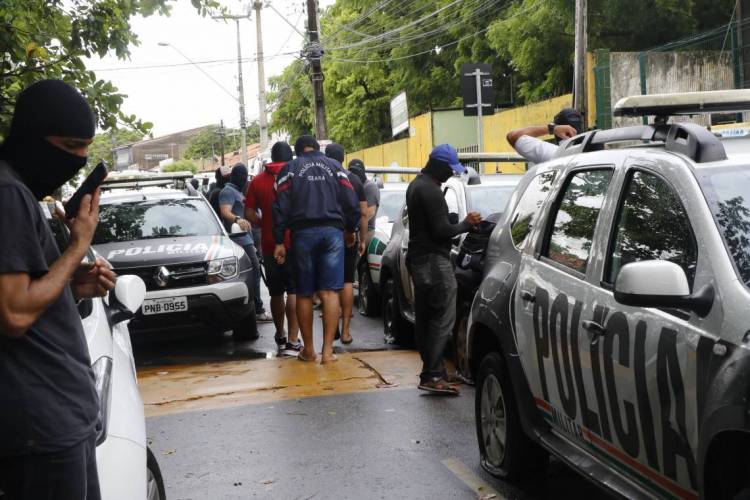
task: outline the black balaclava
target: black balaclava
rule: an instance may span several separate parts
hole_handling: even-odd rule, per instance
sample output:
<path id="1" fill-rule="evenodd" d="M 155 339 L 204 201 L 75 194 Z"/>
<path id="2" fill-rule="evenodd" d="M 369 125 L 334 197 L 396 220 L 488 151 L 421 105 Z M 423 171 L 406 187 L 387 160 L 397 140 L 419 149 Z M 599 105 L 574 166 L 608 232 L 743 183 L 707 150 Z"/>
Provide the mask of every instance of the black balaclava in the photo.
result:
<path id="1" fill-rule="evenodd" d="M 199 189 L 200 183 L 198 179 L 193 178 L 190 181 L 191 184 L 196 190 Z"/>
<path id="2" fill-rule="evenodd" d="M 216 187 L 220 189 L 224 187 L 226 183 L 225 179 L 222 173 L 222 169 L 221 168 L 217 168 L 215 172 Z"/>
<path id="3" fill-rule="evenodd" d="M 241 163 L 237 163 L 231 170 L 230 178 L 230 182 L 236 186 L 240 191 L 240 192 L 244 193 L 248 180 L 248 170 L 246 166 Z"/>
<path id="4" fill-rule="evenodd" d="M 580 112 L 572 108 L 563 108 L 554 118 L 554 125 L 569 125 L 576 129 L 576 133 L 580 134 L 583 130 L 582 118 Z M 555 141 L 559 144 L 560 140 L 559 138 L 555 137 Z"/>
<path id="5" fill-rule="evenodd" d="M 83 139 L 93 138 L 95 131 L 95 119 L 90 106 L 83 96 L 74 88 L 59 80 L 44 80 L 35 83 L 28 87 L 18 96 L 9 134 L 0 148 L 0 158 L 7 161 L 37 198 L 41 198 L 52 193 L 74 177 L 80 169 L 86 165 L 87 158 L 67 152 L 49 143 L 44 137 L 55 136 Z"/>
<path id="6" fill-rule="evenodd" d="M 441 184 L 445 182 L 454 175 L 454 171 L 447 162 L 442 161 L 430 158 L 425 166 L 422 170 L 422 173 L 427 174 L 438 180 Z"/>
<path id="7" fill-rule="evenodd" d="M 281 141 L 276 143 L 272 146 L 271 153 L 271 158 L 273 163 L 290 162 L 293 158 L 293 153 L 290 145 L 285 142 Z"/>
<path id="8" fill-rule="evenodd" d="M 316 151 L 320 151 L 320 145 L 314 137 L 310 135 L 302 135 L 296 140 L 294 149 L 297 157 L 300 157 L 304 152 L 305 147 L 311 147 Z"/>
<path id="9" fill-rule="evenodd" d="M 339 144 L 335 143 L 331 143 L 326 147 L 325 154 L 327 157 L 336 160 L 342 165 L 345 160 L 345 150 L 343 146 Z"/>
<path id="10" fill-rule="evenodd" d="M 367 180 L 364 163 L 358 159 L 354 159 L 349 162 L 348 166 L 348 170 L 356 175 L 362 181 L 363 185 Z"/>

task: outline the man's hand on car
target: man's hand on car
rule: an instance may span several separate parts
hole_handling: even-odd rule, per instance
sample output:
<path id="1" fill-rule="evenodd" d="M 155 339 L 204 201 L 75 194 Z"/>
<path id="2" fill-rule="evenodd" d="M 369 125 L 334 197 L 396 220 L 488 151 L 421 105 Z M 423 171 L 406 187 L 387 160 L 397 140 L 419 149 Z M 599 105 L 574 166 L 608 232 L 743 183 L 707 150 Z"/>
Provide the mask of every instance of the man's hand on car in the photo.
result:
<path id="1" fill-rule="evenodd" d="M 78 299 L 84 299 L 105 296 L 109 290 L 113 289 L 115 285 L 116 275 L 106 260 L 101 257 L 97 257 L 95 263 L 82 264 L 77 271 L 73 274 L 71 285 L 74 295 Z"/>
<path id="2" fill-rule="evenodd" d="M 464 221 L 468 223 L 470 225 L 475 226 L 481 222 L 481 214 L 478 212 L 473 211 L 475 212 L 469 212 L 466 217 Z"/>
<path id="3" fill-rule="evenodd" d="M 70 233 L 70 246 L 78 250 L 86 251 L 91 244 L 96 227 L 98 223 L 100 194 L 100 189 L 97 189 L 93 195 L 86 195 L 82 199 L 78 213 L 69 225 Z"/>
<path id="4" fill-rule="evenodd" d="M 246 232 L 251 230 L 251 225 L 249 221 L 245 219 L 241 218 L 237 220 L 237 223 L 243 231 L 247 231 Z"/>
<path id="5" fill-rule="evenodd" d="M 560 139 L 569 139 L 574 137 L 578 134 L 575 128 L 569 125 L 556 125 L 553 130 L 553 134 Z"/>
<path id="6" fill-rule="evenodd" d="M 274 258 L 278 265 L 282 265 L 285 263 L 286 255 L 286 247 L 282 244 L 277 244 L 274 251 Z"/>
<path id="7" fill-rule="evenodd" d="M 345 235 L 345 243 L 347 248 L 350 248 L 354 246 L 356 242 L 356 234 L 352 232 L 346 232 Z"/>

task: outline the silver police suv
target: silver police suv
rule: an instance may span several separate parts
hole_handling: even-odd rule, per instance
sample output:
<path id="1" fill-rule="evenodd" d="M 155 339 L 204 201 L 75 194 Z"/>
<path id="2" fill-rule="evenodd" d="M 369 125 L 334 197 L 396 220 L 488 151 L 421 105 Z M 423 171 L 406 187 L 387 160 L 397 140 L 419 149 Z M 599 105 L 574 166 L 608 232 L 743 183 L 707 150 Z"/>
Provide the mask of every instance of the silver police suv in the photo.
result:
<path id="1" fill-rule="evenodd" d="M 715 112 L 731 113 L 750 109 L 750 90 L 625 98 L 618 104 L 614 114 L 636 116 L 657 115 L 656 124 L 587 132 L 561 144 L 556 158 L 531 169 L 523 178 L 490 241 L 483 281 L 471 306 L 466 343 L 468 376 L 476 381 L 476 426 L 482 466 L 496 476 L 511 479 L 539 470 L 551 454 L 616 495 L 631 498 L 736 498 L 750 492 L 750 154 L 727 155 L 724 142 L 706 128 L 690 123 L 668 123 L 667 116 Z"/>

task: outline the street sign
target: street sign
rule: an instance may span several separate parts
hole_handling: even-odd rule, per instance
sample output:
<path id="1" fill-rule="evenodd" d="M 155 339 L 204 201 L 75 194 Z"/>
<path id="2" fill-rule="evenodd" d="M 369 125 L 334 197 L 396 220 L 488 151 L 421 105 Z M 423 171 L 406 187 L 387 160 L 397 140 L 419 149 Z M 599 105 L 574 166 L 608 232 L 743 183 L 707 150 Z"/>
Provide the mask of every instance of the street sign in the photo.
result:
<path id="1" fill-rule="evenodd" d="M 464 116 L 478 116 L 477 98 L 479 88 L 481 92 L 482 116 L 494 115 L 494 104 L 495 100 L 491 65 L 487 64 L 463 64 L 461 67 L 461 85 L 464 104 L 463 108 L 464 112 Z M 477 78 L 479 78 L 479 82 L 477 84 Z M 477 76 L 477 70 L 480 72 Z"/>
<path id="2" fill-rule="evenodd" d="M 392 128 L 392 136 L 394 137 L 400 133 L 409 129 L 409 121 L 407 99 L 405 92 L 401 92 L 391 101 L 390 105 Z"/>

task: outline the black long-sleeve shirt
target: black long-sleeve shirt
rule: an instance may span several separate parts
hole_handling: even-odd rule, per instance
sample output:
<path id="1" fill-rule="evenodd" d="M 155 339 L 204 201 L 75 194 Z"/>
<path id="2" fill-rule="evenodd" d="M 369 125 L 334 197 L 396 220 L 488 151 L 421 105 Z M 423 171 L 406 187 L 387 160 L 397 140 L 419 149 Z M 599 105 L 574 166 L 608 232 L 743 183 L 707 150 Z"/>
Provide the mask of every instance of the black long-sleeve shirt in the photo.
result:
<path id="1" fill-rule="evenodd" d="M 409 223 L 409 236 L 408 253 L 411 258 L 428 254 L 438 254 L 450 257 L 452 238 L 459 234 L 466 232 L 470 229 L 470 225 L 465 222 L 450 224 L 448 216 L 448 208 L 437 180 L 427 174 L 420 174 L 408 186 L 406 194 L 406 200 Z"/>

